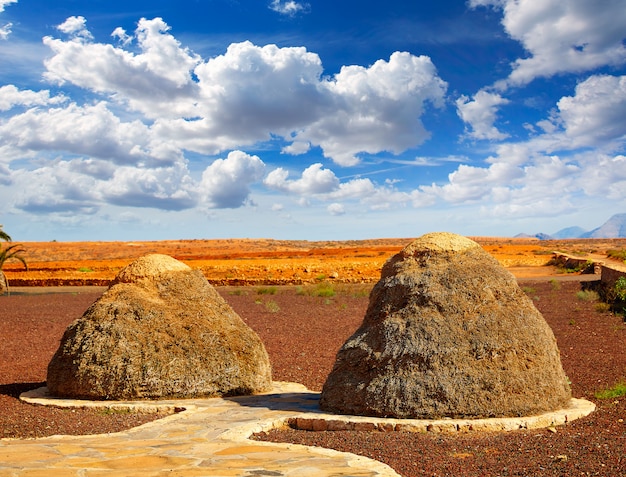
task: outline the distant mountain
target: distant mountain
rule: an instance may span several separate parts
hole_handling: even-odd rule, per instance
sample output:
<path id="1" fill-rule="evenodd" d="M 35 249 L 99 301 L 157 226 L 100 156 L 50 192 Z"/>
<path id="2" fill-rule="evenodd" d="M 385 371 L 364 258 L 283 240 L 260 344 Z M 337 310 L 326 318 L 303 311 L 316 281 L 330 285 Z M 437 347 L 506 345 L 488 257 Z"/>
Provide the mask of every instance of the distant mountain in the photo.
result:
<path id="1" fill-rule="evenodd" d="M 553 238 L 552 236 L 542 233 L 540 233 L 533 235 L 522 233 L 515 235 L 514 238 L 536 238 L 540 240 L 549 240 Z"/>
<path id="2" fill-rule="evenodd" d="M 587 231 L 581 227 L 575 226 L 571 226 L 573 227 L 568 227 L 560 230 L 552 235 L 553 238 L 558 239 L 575 238 L 579 238 L 584 235 Z"/>
<path id="3" fill-rule="evenodd" d="M 601 226 L 593 230 L 582 235 L 583 238 L 626 238 L 626 213 L 614 215 L 606 222 Z"/>
<path id="4" fill-rule="evenodd" d="M 626 238 L 626 213 L 614 215 L 601 226 L 590 231 L 586 231 L 582 227 L 575 226 L 564 228 L 555 233 L 550 235 L 543 233 L 539 233 L 532 235 L 522 233 L 515 236 L 517 238 L 537 238 L 541 240 L 579 238 Z"/>

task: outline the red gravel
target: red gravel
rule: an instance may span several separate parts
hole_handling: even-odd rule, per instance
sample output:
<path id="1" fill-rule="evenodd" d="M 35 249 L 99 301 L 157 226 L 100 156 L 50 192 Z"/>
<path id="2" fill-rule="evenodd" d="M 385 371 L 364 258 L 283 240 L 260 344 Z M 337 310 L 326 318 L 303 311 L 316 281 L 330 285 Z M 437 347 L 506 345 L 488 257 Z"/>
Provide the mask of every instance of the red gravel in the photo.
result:
<path id="1" fill-rule="evenodd" d="M 359 453 L 387 463 L 403 476 L 571 476 L 582 475 L 625 476 L 626 469 L 626 397 L 604 400 L 595 399 L 594 393 L 626 379 L 626 328 L 621 317 L 595 311 L 595 304 L 577 299 L 580 284 L 575 282 L 554 283 L 543 281 L 523 283 L 555 333 L 561 351 L 564 368 L 571 380 L 574 396 L 593 400 L 599 408 L 592 415 L 558 428 L 556 433 L 544 430 L 489 434 L 443 435 L 392 433 L 277 431 L 258 437 L 269 440 L 310 444 Z M 80 409 L 64 410 L 21 403 L 17 398 L 21 392 L 44 384 L 47 365 L 66 326 L 77 317 L 99 296 L 99 292 L 83 292 L 76 294 L 16 295 L 0 297 L 0 437 L 34 437 L 56 434 L 82 434 L 110 432 L 134 426 L 155 417 L 136 414 L 104 414 L 100 411 Z M 274 379 L 299 382 L 319 391 L 333 364 L 336 351 L 360 323 L 367 307 L 367 297 L 362 289 L 345 286 L 335 297 L 320 297 L 297 293 L 295 287 L 279 287 L 276 293 L 259 293 L 259 288 L 221 288 L 220 292 L 239 314 L 262 338 L 272 361 Z"/>

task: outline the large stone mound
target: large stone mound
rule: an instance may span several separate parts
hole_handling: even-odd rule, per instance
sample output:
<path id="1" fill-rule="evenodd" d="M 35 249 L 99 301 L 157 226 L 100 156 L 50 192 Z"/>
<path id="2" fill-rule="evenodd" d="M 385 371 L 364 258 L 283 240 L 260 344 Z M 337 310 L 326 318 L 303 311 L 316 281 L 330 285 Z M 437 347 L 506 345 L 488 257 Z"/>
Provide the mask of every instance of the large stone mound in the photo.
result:
<path id="1" fill-rule="evenodd" d="M 464 237 L 447 233 L 432 233 L 419 238 L 389 260 L 383 267 L 380 280 L 371 292 L 369 306 L 361 326 L 340 349 L 334 367 L 323 388 L 320 404 L 323 410 L 336 413 L 399 418 L 476 418 L 526 416 L 563 408 L 571 398 L 568 380 L 563 371 L 554 335 L 542 316 L 518 285 L 514 277 L 476 243 Z"/>
<path id="2" fill-rule="evenodd" d="M 201 273 L 166 255 L 153 254 L 140 258 L 121 271 L 109 289 L 76 321 L 68 327 L 48 367 L 47 384 L 51 395 L 63 397 L 124 400 L 135 399 L 183 398 L 246 394 L 266 391 L 271 388 L 271 370 L 268 355 L 258 336 L 241 319 L 206 280 Z"/>

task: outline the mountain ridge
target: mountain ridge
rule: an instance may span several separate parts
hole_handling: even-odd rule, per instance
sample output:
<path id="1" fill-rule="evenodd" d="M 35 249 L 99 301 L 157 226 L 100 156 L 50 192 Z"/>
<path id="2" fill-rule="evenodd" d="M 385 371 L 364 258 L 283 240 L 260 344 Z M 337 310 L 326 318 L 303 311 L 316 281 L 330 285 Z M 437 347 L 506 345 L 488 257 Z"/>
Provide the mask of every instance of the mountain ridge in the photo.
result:
<path id="1" fill-rule="evenodd" d="M 543 240 L 577 238 L 626 238 L 626 213 L 619 213 L 612 216 L 604 223 L 600 226 L 594 229 L 587 231 L 581 227 L 577 226 L 570 226 L 551 234 L 542 233 L 530 234 L 521 233 L 515 236 L 515 238 L 528 237 L 534 237 Z"/>

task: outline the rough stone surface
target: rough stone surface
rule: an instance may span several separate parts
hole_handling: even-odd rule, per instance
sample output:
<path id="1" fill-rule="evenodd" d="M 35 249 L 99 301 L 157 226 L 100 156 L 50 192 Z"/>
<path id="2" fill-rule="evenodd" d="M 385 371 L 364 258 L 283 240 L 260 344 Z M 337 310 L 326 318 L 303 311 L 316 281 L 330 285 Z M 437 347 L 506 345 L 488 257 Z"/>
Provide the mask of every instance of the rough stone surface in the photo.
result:
<path id="1" fill-rule="evenodd" d="M 383 267 L 380 280 L 371 292 L 369 306 L 362 324 L 338 352 L 334 367 L 323 388 L 320 404 L 323 410 L 343 414 L 406 418 L 462 418 L 526 416 L 555 410 L 564 407 L 571 397 L 568 380 L 563 371 L 554 335 L 540 313 L 518 285 L 514 277 L 476 243 L 464 237 L 447 233 L 432 233 L 419 238 L 390 259 Z"/>
<path id="2" fill-rule="evenodd" d="M 67 328 L 59 347 L 48 366 L 47 384 L 51 394 L 55 396 L 94 399 L 141 399 L 180 398 L 248 394 L 265 391 L 271 388 L 271 369 L 267 353 L 259 337 L 241 319 L 206 280 L 201 273 L 166 255 L 153 254 L 140 258 L 121 271 L 109 289 L 81 317 Z"/>

